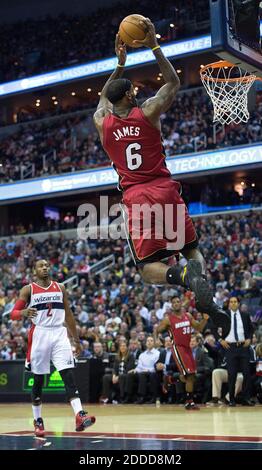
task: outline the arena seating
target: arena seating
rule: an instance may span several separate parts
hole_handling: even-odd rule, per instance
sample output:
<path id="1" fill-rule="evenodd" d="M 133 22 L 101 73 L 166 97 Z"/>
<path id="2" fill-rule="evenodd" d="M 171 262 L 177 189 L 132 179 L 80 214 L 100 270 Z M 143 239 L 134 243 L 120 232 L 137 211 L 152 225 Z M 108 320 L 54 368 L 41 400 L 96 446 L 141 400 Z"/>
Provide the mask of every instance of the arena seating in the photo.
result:
<path id="1" fill-rule="evenodd" d="M 90 168 L 109 165 L 109 160 L 102 148 L 92 121 L 92 111 L 80 111 L 69 115 L 63 115 L 49 120 L 37 121 L 13 127 L 13 133 L 0 137 L 0 152 L 2 165 L 0 169 L 0 183 L 15 181 L 24 178 L 27 173 L 29 177 L 36 177 L 82 170 Z M 260 142 L 262 138 L 261 114 L 262 108 L 261 94 L 257 94 L 257 104 L 252 114 L 248 125 L 228 126 L 214 134 L 211 102 L 203 88 L 179 93 L 173 106 L 162 118 L 162 132 L 166 155 L 169 156 L 245 144 Z M 31 168 L 31 172 L 26 172 L 27 168 Z"/>
<path id="2" fill-rule="evenodd" d="M 60 282 L 66 281 L 70 301 L 77 323 L 78 332 L 84 347 L 83 357 L 91 357 L 93 341 L 99 341 L 103 344 L 104 352 L 115 353 L 121 340 L 138 339 L 141 350 L 145 348 L 146 335 L 154 332 L 157 324 L 169 307 L 169 298 L 177 292 L 181 295 L 184 308 L 199 318 L 202 314 L 196 313 L 193 295 L 179 288 L 148 286 L 143 284 L 140 274 L 126 255 L 125 241 L 99 240 L 87 242 L 75 239 L 67 239 L 65 233 L 61 232 L 57 235 L 51 235 L 43 242 L 39 241 L 37 236 L 9 238 L 3 239 L 0 243 L 0 360 L 11 360 L 25 357 L 29 320 L 10 322 L 8 313 L 14 304 L 20 288 L 32 279 L 32 264 L 37 257 L 50 259 L 52 276 Z M 229 296 L 236 295 L 241 299 L 241 307 L 250 313 L 258 337 L 261 336 L 262 314 L 261 294 L 262 290 L 262 246 L 259 237 L 262 226 L 262 214 L 258 211 L 237 214 L 219 215 L 196 219 L 196 226 L 199 236 L 200 246 L 206 256 L 208 269 L 208 278 L 214 289 L 215 300 L 222 306 L 226 306 Z M 97 262 L 113 254 L 116 263 L 98 275 L 93 268 Z M 67 281 L 74 276 L 77 280 L 77 287 L 73 288 Z M 210 329 L 218 340 L 218 332 L 213 330 L 211 325 L 207 324 L 205 337 Z M 107 321 L 112 315 L 113 311 L 117 312 L 112 316 L 119 318 L 113 324 Z"/>
<path id="3" fill-rule="evenodd" d="M 2 24 L 0 34 L 1 49 L 0 66 L 0 83 L 83 63 L 112 55 L 114 51 L 114 38 L 121 20 L 132 11 L 136 11 L 145 16 L 149 16 L 156 26 L 157 32 L 161 34 L 163 42 L 191 36 L 195 34 L 200 34 L 207 31 L 209 27 L 209 21 L 208 0 L 200 0 L 196 3 L 192 0 L 187 1 L 186 8 L 183 0 L 177 0 L 174 5 L 173 0 L 166 0 L 160 4 L 147 0 L 133 0 L 120 3 L 111 8 L 101 9 L 89 16 L 79 15 L 72 16 L 64 14 L 56 18 L 49 17 L 38 19 L 32 19 L 14 24 Z M 169 26 L 173 21 L 175 28 Z"/>

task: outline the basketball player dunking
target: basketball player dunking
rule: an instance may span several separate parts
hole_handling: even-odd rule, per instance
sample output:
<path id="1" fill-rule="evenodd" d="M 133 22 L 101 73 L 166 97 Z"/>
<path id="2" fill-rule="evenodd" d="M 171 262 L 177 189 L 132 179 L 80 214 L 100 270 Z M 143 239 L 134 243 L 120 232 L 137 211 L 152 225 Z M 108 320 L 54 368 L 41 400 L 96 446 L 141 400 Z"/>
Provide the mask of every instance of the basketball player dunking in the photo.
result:
<path id="1" fill-rule="evenodd" d="M 198 410 L 199 408 L 195 404 L 193 400 L 193 393 L 196 374 L 196 364 L 190 346 L 192 327 L 199 331 L 203 330 L 208 320 L 209 316 L 205 314 L 203 316 L 204 318 L 201 322 L 195 321 L 191 314 L 182 312 L 181 307 L 181 301 L 179 297 L 175 296 L 172 299 L 172 313 L 168 314 L 168 318 L 164 318 L 160 323 L 157 329 L 157 333 L 160 333 L 164 331 L 168 331 L 173 341 L 172 353 L 180 374 L 180 380 L 185 383 L 186 393 L 186 401 L 185 408 L 188 410 Z"/>
<path id="2" fill-rule="evenodd" d="M 50 361 L 52 361 L 64 381 L 67 397 L 70 402 L 75 414 L 76 424 L 76 431 L 82 431 L 95 422 L 95 418 L 86 414 L 83 410 L 76 386 L 73 373 L 74 359 L 67 333 L 67 328 L 63 326 L 65 322 L 75 342 L 76 356 L 80 354 L 81 350 L 80 342 L 77 334 L 75 321 L 69 303 L 64 285 L 51 280 L 50 275 L 50 264 L 45 260 L 38 260 L 35 264 L 36 281 L 22 288 L 19 297 L 11 313 L 11 320 L 20 320 L 24 318 L 30 318 L 32 322 L 28 337 L 28 348 L 26 360 L 26 368 L 34 373 L 34 382 L 32 390 L 32 405 L 35 433 L 36 437 L 43 437 L 45 433 L 41 410 L 42 406 L 42 391 L 44 375 L 50 373 Z"/>
<path id="3" fill-rule="evenodd" d="M 118 66 L 110 77 L 102 90 L 99 103 L 94 116 L 94 122 L 97 128 L 103 146 L 119 175 L 120 181 L 120 187 L 123 192 L 123 203 L 128 219 L 129 244 L 135 261 L 140 270 L 145 282 L 156 284 L 177 284 L 195 291 L 198 310 L 209 313 L 216 326 L 222 326 L 224 335 L 228 333 L 230 326 L 230 319 L 213 301 L 213 296 L 206 279 L 206 263 L 198 247 L 197 236 L 191 219 L 180 195 L 180 184 L 172 180 L 171 175 L 166 166 L 164 153 L 161 141 L 161 132 L 160 115 L 165 112 L 171 107 L 180 84 L 179 79 L 172 65 L 165 57 L 157 43 L 155 29 L 149 18 L 142 20 L 144 28 L 148 31 L 144 40 L 135 42 L 148 47 L 152 50 L 160 69 L 165 84 L 159 90 L 155 96 L 147 100 L 139 107 L 137 103 L 133 85 L 129 80 L 121 78 L 126 60 L 126 48 L 117 34 L 115 48 L 118 59 Z M 184 221 L 185 233 L 185 240 L 184 245 L 180 251 L 188 261 L 186 269 L 176 265 L 169 268 L 162 260 L 175 254 L 168 247 L 170 241 L 164 236 L 160 239 L 154 238 L 155 226 L 160 221 L 151 220 L 151 233 L 149 238 L 147 230 L 134 237 L 134 224 L 136 217 L 142 225 L 141 214 L 134 213 L 134 204 L 153 206 L 160 203 L 164 213 L 167 205 L 173 208 L 173 222 L 166 217 L 163 222 L 164 226 L 175 232 L 178 205 L 182 205 L 185 209 Z M 168 230 L 161 231 L 166 234 Z"/>

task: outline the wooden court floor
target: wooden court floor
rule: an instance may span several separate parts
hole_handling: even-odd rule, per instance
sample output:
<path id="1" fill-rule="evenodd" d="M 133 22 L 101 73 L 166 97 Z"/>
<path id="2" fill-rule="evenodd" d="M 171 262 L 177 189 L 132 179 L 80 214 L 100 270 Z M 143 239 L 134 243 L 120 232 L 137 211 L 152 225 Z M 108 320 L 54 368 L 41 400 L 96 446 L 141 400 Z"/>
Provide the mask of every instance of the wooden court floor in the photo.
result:
<path id="1" fill-rule="evenodd" d="M 84 406 L 89 414 L 94 414 L 97 419 L 95 424 L 82 433 L 76 433 L 74 427 L 74 418 L 71 406 L 64 404 L 43 404 L 43 417 L 46 431 L 46 435 L 40 446 L 45 446 L 46 450 L 62 448 L 71 449 L 78 448 L 80 442 L 87 442 L 96 449 L 118 449 L 132 447 L 132 449 L 162 449 L 185 448 L 201 449 L 205 448 L 218 449 L 262 449 L 262 406 L 258 405 L 252 408 L 238 406 L 234 408 L 230 408 L 224 405 L 216 406 L 207 405 L 201 406 L 200 411 L 186 411 L 183 406 L 175 405 L 97 405 Z M 31 405 L 27 403 L 11 404 L 0 404 L 0 449 L 22 449 L 35 448 L 35 439 L 33 433 Z"/>

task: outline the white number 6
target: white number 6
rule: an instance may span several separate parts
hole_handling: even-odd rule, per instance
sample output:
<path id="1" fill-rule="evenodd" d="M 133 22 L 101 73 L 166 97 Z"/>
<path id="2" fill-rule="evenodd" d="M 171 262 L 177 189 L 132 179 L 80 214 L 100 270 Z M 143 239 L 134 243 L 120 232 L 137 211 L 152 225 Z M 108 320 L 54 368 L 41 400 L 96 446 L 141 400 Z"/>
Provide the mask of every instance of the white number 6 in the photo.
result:
<path id="1" fill-rule="evenodd" d="M 133 170 L 135 170 L 139 168 L 142 164 L 142 158 L 141 154 L 137 153 L 132 153 L 134 149 L 136 151 L 141 149 L 141 145 L 138 143 L 130 143 L 126 149 L 126 155 L 127 165 L 128 169 Z"/>

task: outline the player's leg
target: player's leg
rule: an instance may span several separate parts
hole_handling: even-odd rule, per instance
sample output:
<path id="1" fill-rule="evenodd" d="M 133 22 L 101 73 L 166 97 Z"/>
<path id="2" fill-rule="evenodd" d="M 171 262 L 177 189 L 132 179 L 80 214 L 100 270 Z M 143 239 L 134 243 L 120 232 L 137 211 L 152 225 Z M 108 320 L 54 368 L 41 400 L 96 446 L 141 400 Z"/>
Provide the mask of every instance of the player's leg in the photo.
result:
<path id="1" fill-rule="evenodd" d="M 44 437 L 45 433 L 44 429 L 44 425 L 42 417 L 42 390 L 44 379 L 44 375 L 34 374 L 34 381 L 32 389 L 32 407 L 34 422 L 35 433 L 36 437 Z"/>
<path id="2" fill-rule="evenodd" d="M 166 284 L 177 285 L 181 286 L 185 288 L 190 288 L 190 283 L 188 277 L 187 271 L 188 267 L 183 267 L 179 265 L 175 265 L 171 267 L 160 261 L 149 263 L 145 262 L 137 263 L 144 281 L 148 283 L 158 284 L 162 285 Z M 194 260 L 198 263 L 199 269 L 198 267 L 197 276 L 205 278 L 206 276 L 206 263 L 203 256 L 198 248 L 193 248 L 189 247 L 185 247 L 181 252 L 187 260 Z"/>
<path id="3" fill-rule="evenodd" d="M 72 367 L 67 369 L 61 370 L 59 371 L 65 386 L 67 398 L 71 405 L 75 415 L 76 419 L 76 431 L 81 431 L 95 423 L 95 416 L 88 416 L 86 412 L 83 409 L 81 401 L 79 397 L 79 393 L 77 389 L 75 380 Z"/>
<path id="4" fill-rule="evenodd" d="M 179 265 L 175 265 L 170 267 L 160 261 L 149 263 L 139 263 L 140 271 L 144 281 L 148 283 L 178 285 L 191 290 L 195 293 L 196 299 L 196 307 L 200 312 L 209 314 L 216 327 L 222 327 L 223 333 L 223 338 L 227 335 L 230 329 L 230 318 L 222 309 L 217 306 L 213 300 L 213 293 L 206 279 L 206 263 L 199 249 L 190 247 L 185 247 L 182 251 L 182 253 L 188 261 L 187 265 L 183 267 Z"/>
<path id="5" fill-rule="evenodd" d="M 76 431 L 82 431 L 87 427 L 95 423 L 95 417 L 86 415 L 88 414 L 83 409 L 77 388 L 73 371 L 74 365 L 74 359 L 71 346 L 67 334 L 67 330 L 64 326 L 53 331 L 53 343 L 51 359 L 56 369 L 59 371 L 65 386 L 67 398 L 73 409 L 76 420 Z"/>
<path id="6" fill-rule="evenodd" d="M 204 261 L 200 262 L 197 258 L 203 258 L 199 250 L 191 250 L 196 259 L 189 259 L 187 264 L 184 268 L 179 265 L 170 267 L 161 262 L 146 263 L 141 266 L 140 272 L 145 282 L 149 283 L 162 285 L 163 284 L 178 285 L 191 290 L 195 293 L 196 299 L 196 306 L 198 310 L 203 313 L 207 313 L 213 321 L 216 328 L 222 327 L 223 337 L 226 337 L 230 330 L 230 318 L 213 300 L 213 294 L 204 274 L 203 274 L 205 263 Z"/>
<path id="7" fill-rule="evenodd" d="M 199 409 L 194 402 L 193 395 L 194 389 L 194 385 L 196 378 L 195 374 L 190 374 L 186 376 L 186 382 L 185 386 L 186 392 L 186 398 L 185 409 L 188 410 L 199 410 Z"/>
<path id="8" fill-rule="evenodd" d="M 50 363 L 51 347 L 50 332 L 36 326 L 33 331 L 31 338 L 30 362 L 31 370 L 34 375 L 34 383 L 32 389 L 32 407 L 34 418 L 35 435 L 38 437 L 44 437 L 45 432 L 44 429 L 44 424 L 42 416 L 42 388 L 44 379 L 44 375 L 50 373 Z"/>
<path id="9" fill-rule="evenodd" d="M 191 349 L 188 347 L 181 345 L 176 345 L 174 342 L 173 349 L 172 353 L 177 366 L 180 373 L 181 374 L 179 378 L 182 383 L 185 383 L 186 398 L 185 409 L 190 410 L 199 409 L 195 404 L 193 400 L 193 395 L 196 370 L 196 366 Z"/>

